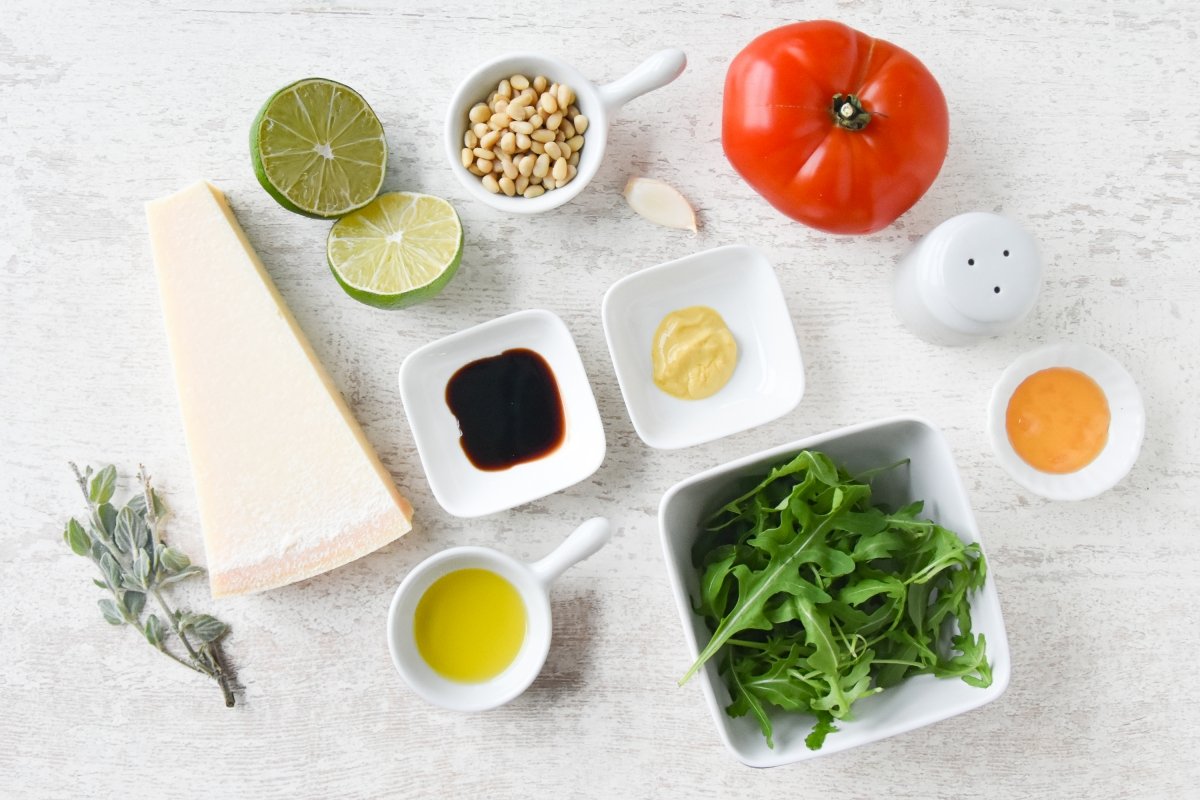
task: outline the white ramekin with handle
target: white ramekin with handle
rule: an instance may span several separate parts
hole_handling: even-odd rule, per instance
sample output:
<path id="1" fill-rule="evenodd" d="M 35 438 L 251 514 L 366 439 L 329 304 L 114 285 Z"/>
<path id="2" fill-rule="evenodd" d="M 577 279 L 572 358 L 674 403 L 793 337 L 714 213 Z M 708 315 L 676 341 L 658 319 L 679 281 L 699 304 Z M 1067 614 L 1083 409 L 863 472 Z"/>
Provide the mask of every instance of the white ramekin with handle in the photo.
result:
<path id="1" fill-rule="evenodd" d="M 504 55 L 481 65 L 466 77 L 454 92 L 447 111 L 444 135 L 445 152 L 454 174 L 473 197 L 499 210 L 521 214 L 535 214 L 559 207 L 576 197 L 595 175 L 603 159 L 611 120 L 622 106 L 637 97 L 666 85 L 679 76 L 686 66 L 686 56 L 680 49 L 665 49 L 654 54 L 623 77 L 611 83 L 598 86 L 573 67 L 560 59 L 535 53 L 521 52 Z M 589 120 L 575 178 L 563 187 L 532 198 L 492 193 L 484 187 L 481 179 L 462 166 L 461 153 L 469 123 L 468 113 L 475 104 L 485 101 L 501 80 L 519 74 L 531 78 L 542 74 L 553 82 L 564 83 L 574 91 L 578 108 Z"/>

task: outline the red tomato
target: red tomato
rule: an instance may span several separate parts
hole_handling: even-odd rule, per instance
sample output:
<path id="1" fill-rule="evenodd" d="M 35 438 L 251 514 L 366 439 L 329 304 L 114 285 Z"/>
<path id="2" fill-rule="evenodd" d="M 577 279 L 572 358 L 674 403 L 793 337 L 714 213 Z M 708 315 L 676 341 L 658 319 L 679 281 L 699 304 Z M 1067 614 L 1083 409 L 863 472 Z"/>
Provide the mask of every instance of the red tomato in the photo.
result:
<path id="1" fill-rule="evenodd" d="M 808 225 L 831 233 L 858 234 L 875 232 L 892 223 L 925 193 L 942 167 L 948 145 L 948 113 L 944 95 L 930 72 L 910 53 L 886 41 L 875 39 L 835 21 L 811 21 L 783 26 L 759 36 L 733 59 L 725 84 L 722 141 L 728 160 L 747 182 L 781 212 Z"/>

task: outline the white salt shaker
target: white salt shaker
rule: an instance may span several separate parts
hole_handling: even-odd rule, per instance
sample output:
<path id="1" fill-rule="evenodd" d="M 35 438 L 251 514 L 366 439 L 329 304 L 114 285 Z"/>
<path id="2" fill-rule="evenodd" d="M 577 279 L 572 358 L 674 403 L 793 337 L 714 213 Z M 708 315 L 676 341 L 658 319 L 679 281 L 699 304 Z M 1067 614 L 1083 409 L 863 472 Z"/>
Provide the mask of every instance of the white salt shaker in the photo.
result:
<path id="1" fill-rule="evenodd" d="M 1042 264 L 1035 239 L 1023 226 L 1005 216 L 987 212 L 968 212 L 947 220 L 926 235 L 901 262 L 896 276 L 894 301 L 897 316 L 914 334 L 934 344 L 963 345 L 1011 330 L 1029 313 L 1036 301 L 1042 278 Z"/>

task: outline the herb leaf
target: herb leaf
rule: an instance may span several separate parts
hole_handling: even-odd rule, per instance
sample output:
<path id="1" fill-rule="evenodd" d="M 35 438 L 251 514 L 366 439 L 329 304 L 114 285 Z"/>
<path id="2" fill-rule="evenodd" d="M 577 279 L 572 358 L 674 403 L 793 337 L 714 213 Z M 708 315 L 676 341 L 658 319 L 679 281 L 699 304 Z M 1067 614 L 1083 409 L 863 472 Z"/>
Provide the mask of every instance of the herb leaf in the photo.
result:
<path id="1" fill-rule="evenodd" d="M 117 474 L 114 466 L 107 465 L 91 476 L 88 486 L 88 498 L 91 503 L 99 505 L 108 502 L 114 494 Z"/>

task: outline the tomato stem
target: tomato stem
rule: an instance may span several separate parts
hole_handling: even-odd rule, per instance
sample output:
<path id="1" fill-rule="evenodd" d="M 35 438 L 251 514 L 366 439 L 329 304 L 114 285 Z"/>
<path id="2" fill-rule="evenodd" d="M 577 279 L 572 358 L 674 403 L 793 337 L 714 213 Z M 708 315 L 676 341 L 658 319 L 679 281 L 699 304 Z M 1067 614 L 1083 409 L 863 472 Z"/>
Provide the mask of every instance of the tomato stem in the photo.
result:
<path id="1" fill-rule="evenodd" d="M 835 124 L 847 130 L 860 131 L 867 126 L 871 118 L 871 113 L 865 109 L 857 95 L 849 94 L 844 95 L 839 93 L 833 96 L 831 111 Z"/>

